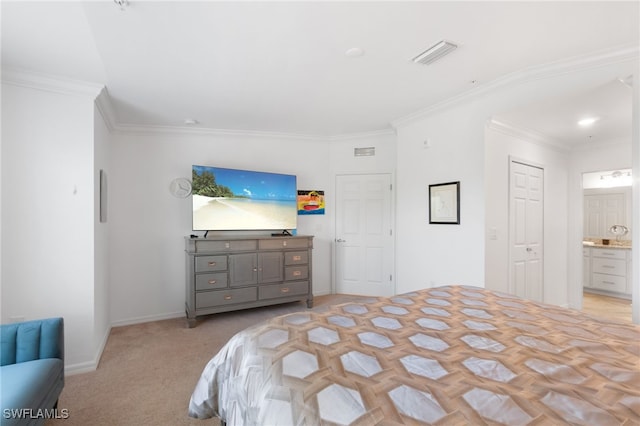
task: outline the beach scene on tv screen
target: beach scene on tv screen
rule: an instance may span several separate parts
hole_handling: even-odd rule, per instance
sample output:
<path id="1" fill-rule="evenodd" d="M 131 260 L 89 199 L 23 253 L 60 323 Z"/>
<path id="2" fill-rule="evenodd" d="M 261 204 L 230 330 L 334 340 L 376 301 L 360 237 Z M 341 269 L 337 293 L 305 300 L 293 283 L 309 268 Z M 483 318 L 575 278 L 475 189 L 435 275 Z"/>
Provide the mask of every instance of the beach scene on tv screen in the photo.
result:
<path id="1" fill-rule="evenodd" d="M 193 230 L 276 230 L 295 229 L 297 217 L 297 198 L 296 176 L 281 174 L 193 165 L 192 174 Z"/>

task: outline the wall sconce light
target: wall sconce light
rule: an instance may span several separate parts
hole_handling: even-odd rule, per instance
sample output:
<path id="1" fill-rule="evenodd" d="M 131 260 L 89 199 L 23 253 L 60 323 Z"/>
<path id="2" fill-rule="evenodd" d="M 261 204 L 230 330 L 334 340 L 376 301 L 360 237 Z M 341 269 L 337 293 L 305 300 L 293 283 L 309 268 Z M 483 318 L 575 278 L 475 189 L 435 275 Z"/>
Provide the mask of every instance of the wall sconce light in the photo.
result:
<path id="1" fill-rule="evenodd" d="M 622 177 L 623 173 L 620 171 L 614 171 L 612 172 L 613 173 L 600 175 L 600 179 L 603 180 L 606 178 L 610 178 L 608 177 L 615 179 Z M 624 175 L 628 176 L 629 177 L 631 176 L 631 172 L 626 172 Z"/>

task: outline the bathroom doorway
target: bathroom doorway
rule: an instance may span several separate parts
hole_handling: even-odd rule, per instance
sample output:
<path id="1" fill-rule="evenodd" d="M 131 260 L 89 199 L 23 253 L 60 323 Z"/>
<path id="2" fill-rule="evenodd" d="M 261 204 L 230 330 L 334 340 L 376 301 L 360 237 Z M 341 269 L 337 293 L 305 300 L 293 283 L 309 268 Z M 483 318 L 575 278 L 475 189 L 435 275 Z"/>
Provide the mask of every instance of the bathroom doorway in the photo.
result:
<path id="1" fill-rule="evenodd" d="M 582 174 L 583 197 L 583 309 L 595 315 L 606 316 L 616 319 L 625 318 L 631 322 L 632 276 L 631 236 L 632 206 L 632 197 L 631 193 L 632 177 L 631 169 L 618 169 L 586 173 Z"/>

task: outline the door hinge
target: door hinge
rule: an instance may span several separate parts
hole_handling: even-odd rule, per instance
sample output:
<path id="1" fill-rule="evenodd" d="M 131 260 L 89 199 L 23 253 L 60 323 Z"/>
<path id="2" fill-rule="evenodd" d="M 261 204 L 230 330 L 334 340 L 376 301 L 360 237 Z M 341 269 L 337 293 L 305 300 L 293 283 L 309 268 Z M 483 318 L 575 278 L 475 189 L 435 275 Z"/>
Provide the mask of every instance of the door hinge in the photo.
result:
<path id="1" fill-rule="evenodd" d="M 394 185 L 390 184 L 390 188 L 389 188 L 391 192 L 393 190 L 393 186 Z"/>
<path id="2" fill-rule="evenodd" d="M 392 275 L 390 274 L 389 282 L 390 281 L 394 280 L 392 279 Z"/>
<path id="3" fill-rule="evenodd" d="M 389 231 L 389 235 L 392 236 L 393 234 L 392 235 L 393 231 L 391 228 Z"/>

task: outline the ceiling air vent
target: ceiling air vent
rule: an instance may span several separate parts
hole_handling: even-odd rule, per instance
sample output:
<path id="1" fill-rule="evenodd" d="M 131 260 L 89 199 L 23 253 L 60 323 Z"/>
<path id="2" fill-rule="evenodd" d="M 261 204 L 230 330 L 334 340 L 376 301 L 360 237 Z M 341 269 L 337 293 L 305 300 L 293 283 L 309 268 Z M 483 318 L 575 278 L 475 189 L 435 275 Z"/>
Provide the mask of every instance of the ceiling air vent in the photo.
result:
<path id="1" fill-rule="evenodd" d="M 457 44 L 451 42 L 446 40 L 442 40 L 429 48 L 412 59 L 413 62 L 420 63 L 426 65 L 430 64 L 434 62 L 457 48 Z"/>
<path id="2" fill-rule="evenodd" d="M 354 148 L 354 156 L 358 157 L 367 156 L 375 156 L 375 147 L 362 147 L 360 148 Z"/>

